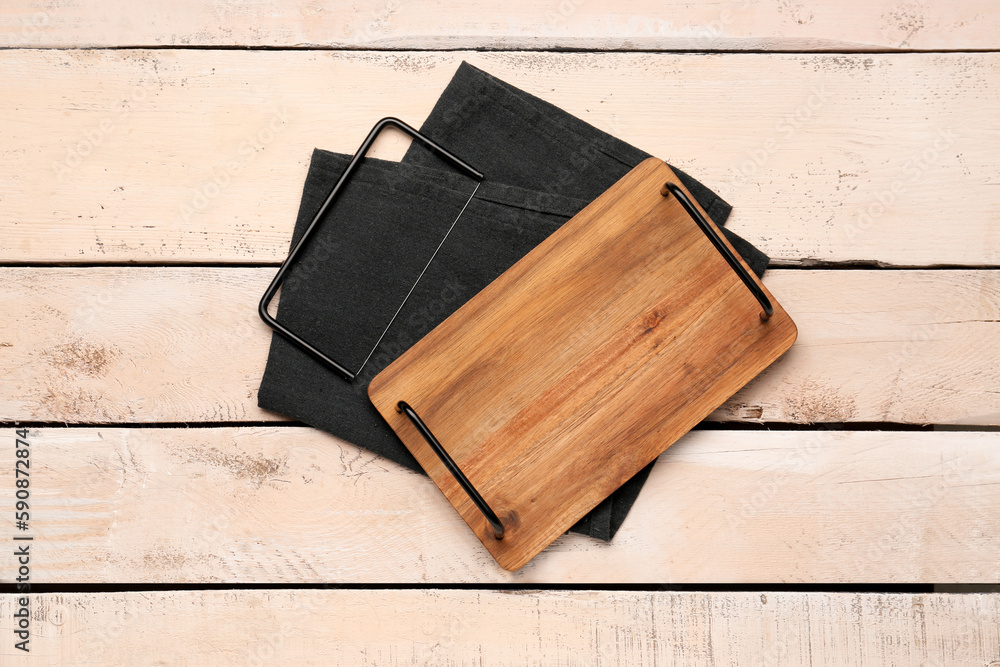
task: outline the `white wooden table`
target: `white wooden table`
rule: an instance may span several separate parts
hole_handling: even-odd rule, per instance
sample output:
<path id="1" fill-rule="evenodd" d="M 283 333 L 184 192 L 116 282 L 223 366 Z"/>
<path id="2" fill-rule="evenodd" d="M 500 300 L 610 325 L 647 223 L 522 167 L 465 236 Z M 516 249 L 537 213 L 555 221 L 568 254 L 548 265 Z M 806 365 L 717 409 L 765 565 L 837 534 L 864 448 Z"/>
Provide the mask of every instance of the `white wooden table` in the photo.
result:
<path id="1" fill-rule="evenodd" d="M 1000 584 L 1000 14 L 989 0 L 743 0 L 717 2 L 576 0 L 481 2 L 262 0 L 84 0 L 78 3 L 7 0 L 0 9 L 0 401 L 0 491 L 9 537 L 31 535 L 31 653 L 14 648 L 18 595 L 0 596 L 0 663 L 7 664 L 453 664 L 1000 665 L 1000 593 L 936 594 L 930 584 Z M 286 251 L 312 147 L 351 153 L 375 120 L 390 113 L 418 126 L 464 59 L 700 177 L 735 206 L 730 226 L 774 258 L 765 281 L 798 323 L 800 339 L 785 357 L 661 457 L 621 531 L 610 544 L 568 534 L 515 575 L 499 569 L 428 480 L 345 442 L 257 408 L 256 395 L 270 337 L 254 306 Z M 20 534 L 14 524 L 16 430 L 25 428 L 31 448 L 31 527 Z M 0 579 L 12 592 L 18 565 L 11 554 L 0 560 Z M 381 142 L 379 155 L 400 156 L 404 145 Z M 720 584 L 704 591 L 678 590 L 680 584 Z"/>

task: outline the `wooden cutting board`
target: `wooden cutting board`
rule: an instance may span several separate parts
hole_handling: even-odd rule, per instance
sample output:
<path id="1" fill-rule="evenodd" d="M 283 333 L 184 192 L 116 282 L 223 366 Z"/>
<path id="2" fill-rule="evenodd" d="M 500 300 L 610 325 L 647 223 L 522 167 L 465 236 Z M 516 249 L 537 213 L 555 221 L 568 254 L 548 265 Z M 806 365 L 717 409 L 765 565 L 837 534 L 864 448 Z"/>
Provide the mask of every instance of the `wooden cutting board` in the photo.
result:
<path id="1" fill-rule="evenodd" d="M 664 162 L 652 158 L 644 161 L 381 372 L 368 386 L 371 401 L 501 566 L 511 571 L 521 567 L 786 351 L 796 338 L 795 324 L 769 293 L 775 314 L 762 322 L 760 304 L 674 196 L 661 196 L 663 183 L 680 181 Z M 405 415 L 396 411 L 399 400 L 409 403 L 504 523 L 505 537 L 496 540 L 485 519 Z"/>

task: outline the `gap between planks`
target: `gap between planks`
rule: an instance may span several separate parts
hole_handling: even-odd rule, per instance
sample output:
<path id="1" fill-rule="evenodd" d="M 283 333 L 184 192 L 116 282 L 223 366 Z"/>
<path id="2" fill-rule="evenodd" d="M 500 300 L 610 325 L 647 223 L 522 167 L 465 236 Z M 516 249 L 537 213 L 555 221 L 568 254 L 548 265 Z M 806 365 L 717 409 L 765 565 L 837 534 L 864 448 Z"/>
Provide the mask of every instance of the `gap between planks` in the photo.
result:
<path id="1" fill-rule="evenodd" d="M 661 456 L 616 538 L 609 544 L 578 535 L 564 535 L 516 574 L 499 568 L 429 479 L 315 429 L 299 427 L 189 429 L 59 428 L 31 429 L 32 487 L 33 581 L 51 583 L 418 583 L 604 584 L 809 582 L 819 584 L 1000 582 L 996 553 L 1000 547 L 1000 434 L 960 432 L 691 432 Z M 0 501 L 13 503 L 13 474 L 7 466 L 0 473 Z"/>
<path id="2" fill-rule="evenodd" d="M 254 47 L 409 49 L 558 49 L 747 50 L 986 49 L 999 47 L 997 19 L 990 0 L 966 0 L 948 3 L 901 3 L 897 0 L 822 0 L 797 4 L 776 0 L 731 0 L 706 4 L 684 0 L 639 0 L 624 4 L 608 0 L 537 2 L 514 0 L 502 4 L 447 0 L 428 12 L 423 4 L 380 0 L 364 0 L 334 9 L 307 1 L 275 3 L 262 0 L 199 2 L 195 0 L 150 0 L 139 5 L 122 1 L 103 0 L 103 12 L 92 6 L 61 5 L 42 8 L 29 0 L 8 0 L 0 17 L 0 47 L 120 47 L 124 45 L 243 48 Z"/>
<path id="3" fill-rule="evenodd" d="M 983 121 L 1000 103 L 999 54 L 813 55 L 695 55 L 616 53 L 460 52 L 430 53 L 143 50 L 58 52 L 30 50 L 0 52 L 0 114 L 8 133 L 0 162 L 0 181 L 9 193 L 0 222 L 0 262 L 143 262 L 274 263 L 285 256 L 308 159 L 314 146 L 351 153 L 377 118 L 393 113 L 416 125 L 428 113 L 461 60 L 467 60 L 696 175 L 735 206 L 729 226 L 769 253 L 777 265 L 834 264 L 1000 266 L 999 215 L 991 185 L 1000 179 L 997 137 Z M 963 201 L 963 224 L 950 225 L 955 200 Z M 384 145 L 384 158 L 401 154 L 404 141 Z M 666 117 L 683 132 L 664 130 Z"/>
<path id="4" fill-rule="evenodd" d="M 271 333 L 256 315 L 256 305 L 274 270 L 259 268 L 118 268 L 0 269 L 0 279 L 9 287 L 0 294 L 0 308 L 7 312 L 9 325 L 0 339 L 0 417 L 1 421 L 106 423 L 286 421 L 255 406 Z M 769 272 L 764 281 L 796 321 L 801 334 L 790 351 L 711 416 L 713 421 L 811 423 L 889 422 L 965 426 L 1000 425 L 1000 351 L 994 343 L 1000 314 L 1000 274 L 994 271 L 776 271 Z M 223 341 L 234 354 L 218 354 Z"/>

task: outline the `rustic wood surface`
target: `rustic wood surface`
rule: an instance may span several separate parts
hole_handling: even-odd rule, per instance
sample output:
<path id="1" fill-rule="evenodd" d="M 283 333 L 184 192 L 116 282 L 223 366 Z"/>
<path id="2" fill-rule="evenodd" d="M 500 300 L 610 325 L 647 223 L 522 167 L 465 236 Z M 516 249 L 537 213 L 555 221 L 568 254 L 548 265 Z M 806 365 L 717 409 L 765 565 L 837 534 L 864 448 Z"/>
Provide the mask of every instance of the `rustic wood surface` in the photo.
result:
<path id="1" fill-rule="evenodd" d="M 796 326 L 775 297 L 767 292 L 774 314 L 764 323 L 762 307 L 677 198 L 660 194 L 667 182 L 681 187 L 674 171 L 656 157 L 642 162 L 371 380 L 368 392 L 374 405 L 500 565 L 512 571 L 520 568 L 782 355 L 796 339 Z M 409 402 L 495 513 L 505 531 L 501 539 L 397 404 Z M 735 257 L 739 256 L 710 221 L 709 228 Z M 711 220 L 688 192 L 684 191 L 705 221 Z M 740 268 L 766 293 L 744 261 Z"/>
<path id="2" fill-rule="evenodd" d="M 999 14 L 990 0 L 725 0 L 716 4 L 680 0 L 423 3 L 369 0 L 340 5 L 302 0 L 7 1 L 0 8 L 0 281 L 0 417 L 10 444 L 15 422 L 30 424 L 33 451 L 34 583 L 345 584 L 548 583 L 999 583 L 1000 253 Z M 728 225 L 773 256 L 765 281 L 800 325 L 800 341 L 772 368 L 710 417 L 714 429 L 690 433 L 663 455 L 617 538 L 610 545 L 568 534 L 515 575 L 499 569 L 430 481 L 331 437 L 255 407 L 268 338 L 254 305 L 286 250 L 311 148 L 352 152 L 376 118 L 392 113 L 418 126 L 461 60 L 467 60 L 698 176 L 736 207 Z M 1000 595 L 856 595 L 843 593 L 416 590 L 133 591 L 32 595 L 33 650 L 30 663 L 11 646 L 15 595 L 0 595 L 0 663 L 7 664 L 477 664 L 1000 665 Z M 9 453 L 0 458 L 0 505 L 13 506 L 13 472 Z M 387 137 L 375 149 L 383 157 L 400 156 L 406 142 Z M 0 583 L 13 582 L 10 556 L 0 564 Z"/>
<path id="3" fill-rule="evenodd" d="M 6 421 L 102 423 L 285 421 L 281 416 L 257 408 L 256 396 L 271 334 L 256 314 L 256 303 L 276 271 L 272 268 L 166 267 L 33 267 L 0 269 L 0 308 L 9 317 L 0 342 L 0 415 Z M 981 270 L 770 270 L 763 280 L 794 316 L 800 338 L 788 353 L 711 417 L 716 421 L 811 423 L 878 422 L 985 425 L 1000 425 L 1000 348 L 996 345 L 1000 303 L 1000 272 Z"/>
<path id="4" fill-rule="evenodd" d="M 722 49 L 839 51 L 883 49 L 996 49 L 1000 22 L 991 0 L 966 0 L 951 3 L 884 0 L 816 0 L 807 3 L 784 0 L 723 0 L 706 4 L 692 0 L 635 0 L 623 3 L 612 0 L 511 1 L 500 3 L 446 1 L 430 4 L 398 0 L 359 0 L 346 5 L 329 5 L 311 0 L 148 0 L 138 3 L 116 0 L 40 3 L 29 0 L 7 0 L 0 12 L 0 46 L 28 47 L 155 46 L 231 46 L 367 48 L 380 49 L 532 48 L 697 50 Z"/>
<path id="5" fill-rule="evenodd" d="M 466 60 L 701 178 L 736 207 L 729 226 L 766 251 L 780 265 L 857 262 L 913 267 L 933 265 L 991 266 L 1000 264 L 1000 208 L 997 204 L 1000 138 L 991 122 L 1000 103 L 1000 57 L 996 53 L 815 55 L 811 54 L 485 53 L 147 50 L 0 50 L 0 204 L 0 262 L 278 262 L 285 256 L 310 154 L 314 147 L 353 153 L 376 120 L 390 113 L 418 126 L 462 60 Z M 403 140 L 393 147 L 388 136 L 384 155 L 402 155 Z"/>
<path id="6" fill-rule="evenodd" d="M 460 591 L 279 590 L 275 591 L 198 591 L 39 595 L 34 622 L 38 632 L 30 662 L 15 653 L 8 642 L 0 643 L 0 659 L 10 667 L 25 665 L 237 665 L 285 664 L 306 665 L 529 665 L 788 665 L 880 667 L 886 665 L 944 665 L 994 667 L 999 663 L 1000 596 L 988 595 L 716 592 Z M 0 597 L 0 631 L 10 636 L 13 597 Z"/>
<path id="7" fill-rule="evenodd" d="M 506 572 L 497 565 L 430 480 L 312 428 L 275 426 L 208 428 L 45 427 L 31 430 L 37 559 L 32 563 L 38 582 L 331 583 L 687 583 L 1000 582 L 1000 515 L 1000 439 L 996 433 L 835 431 L 697 431 L 687 435 L 662 455 L 620 531 L 610 544 L 573 534 L 562 537 L 517 573 Z M 0 475 L 3 502 L 12 501 L 13 472 L 5 468 Z"/>

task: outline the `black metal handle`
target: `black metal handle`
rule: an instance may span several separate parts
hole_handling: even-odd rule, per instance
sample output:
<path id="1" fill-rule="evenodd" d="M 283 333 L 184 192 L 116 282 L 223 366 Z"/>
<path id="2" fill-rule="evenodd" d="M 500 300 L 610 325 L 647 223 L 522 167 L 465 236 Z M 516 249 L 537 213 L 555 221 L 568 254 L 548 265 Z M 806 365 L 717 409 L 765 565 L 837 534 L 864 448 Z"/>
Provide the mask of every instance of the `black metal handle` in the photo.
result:
<path id="1" fill-rule="evenodd" d="M 475 195 L 484 175 L 431 139 L 397 118 L 387 117 L 377 122 L 355 154 L 299 240 L 291 250 L 263 295 L 258 306 L 259 316 L 267 325 L 334 371 L 348 381 L 353 381 L 371 358 L 429 266 Z M 382 130 L 390 126 L 395 127 L 421 143 L 456 169 L 476 181 L 475 188 L 442 240 L 386 326 L 368 355 L 357 370 L 349 369 L 291 330 L 268 313 L 269 305 L 284 280 L 287 273 L 319 226 L 320 220 L 335 200 Z"/>
<path id="2" fill-rule="evenodd" d="M 497 515 L 447 452 L 412 407 L 404 401 L 399 401 L 397 405 L 397 412 L 401 412 L 407 416 L 441 461 L 484 516 L 492 529 L 496 539 L 503 539 L 505 531 L 504 527 Z"/>
<path id="3" fill-rule="evenodd" d="M 660 194 L 667 198 L 672 193 L 678 201 L 723 256 L 757 300 L 763 309 L 759 319 L 766 322 L 773 314 L 773 307 L 768 297 L 749 273 L 727 244 L 720 238 L 711 224 L 704 218 L 699 210 L 695 207 L 682 189 L 674 183 L 668 182 L 661 188 Z"/>

